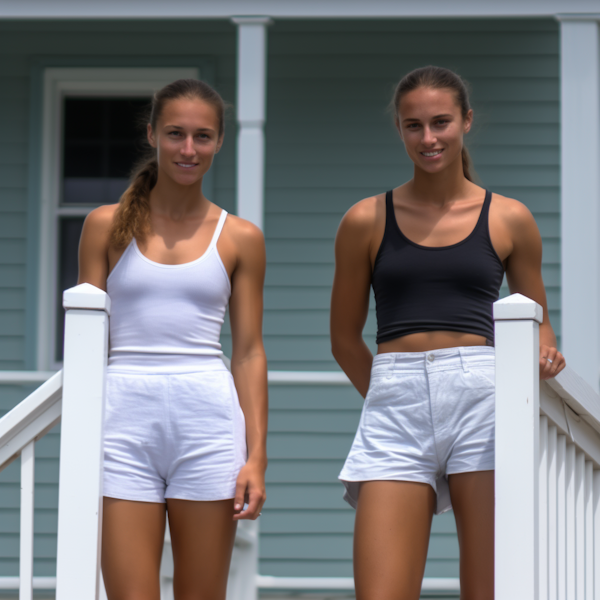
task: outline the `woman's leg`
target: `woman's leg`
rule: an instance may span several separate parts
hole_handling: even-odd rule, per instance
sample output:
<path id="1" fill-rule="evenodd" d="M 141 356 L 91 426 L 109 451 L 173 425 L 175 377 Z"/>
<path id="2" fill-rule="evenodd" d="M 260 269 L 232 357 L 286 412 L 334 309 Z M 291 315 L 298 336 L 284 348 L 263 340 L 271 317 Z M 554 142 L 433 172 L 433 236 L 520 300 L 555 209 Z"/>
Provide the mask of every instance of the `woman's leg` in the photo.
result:
<path id="1" fill-rule="evenodd" d="M 424 483 L 392 481 L 369 481 L 361 484 L 359 495 L 354 537 L 354 572 L 357 600 L 418 600 L 425 567 L 431 524 L 435 503 L 435 494 L 431 486 Z"/>
<path id="2" fill-rule="evenodd" d="M 494 596 L 494 471 L 479 471 L 450 475 L 448 479 L 452 503 L 457 525 L 458 537 L 460 548 L 460 566 L 461 600 L 492 600 Z"/>
<path id="3" fill-rule="evenodd" d="M 236 523 L 233 519 L 233 499 L 220 501 L 203 502 L 174 499 L 168 499 L 167 502 L 174 563 L 174 592 L 175 600 L 225 600 L 227 580 L 236 531 Z"/>
<path id="4" fill-rule="evenodd" d="M 135 502 L 105 497 L 103 505 L 102 550 L 102 569 L 108 600 L 160 600 L 159 572 L 165 531 L 165 503 Z"/>

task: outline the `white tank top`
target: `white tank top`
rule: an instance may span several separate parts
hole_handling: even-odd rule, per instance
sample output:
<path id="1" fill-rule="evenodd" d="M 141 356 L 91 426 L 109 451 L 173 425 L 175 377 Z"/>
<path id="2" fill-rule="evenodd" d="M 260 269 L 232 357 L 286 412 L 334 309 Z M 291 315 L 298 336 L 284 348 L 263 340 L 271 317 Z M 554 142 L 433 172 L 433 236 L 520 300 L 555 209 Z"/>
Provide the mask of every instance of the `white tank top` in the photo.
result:
<path id="1" fill-rule="evenodd" d="M 202 256 L 191 262 L 175 265 L 168 265 L 152 261 L 144 256 L 133 239 L 107 279 L 107 292 L 111 300 L 111 310 L 109 336 L 109 364 L 139 362 L 141 353 L 144 362 L 155 363 L 158 355 L 183 355 L 182 358 L 202 355 L 221 356 L 220 333 L 231 292 L 229 277 L 215 245 L 223 228 L 227 213 L 223 210 L 209 246 Z"/>

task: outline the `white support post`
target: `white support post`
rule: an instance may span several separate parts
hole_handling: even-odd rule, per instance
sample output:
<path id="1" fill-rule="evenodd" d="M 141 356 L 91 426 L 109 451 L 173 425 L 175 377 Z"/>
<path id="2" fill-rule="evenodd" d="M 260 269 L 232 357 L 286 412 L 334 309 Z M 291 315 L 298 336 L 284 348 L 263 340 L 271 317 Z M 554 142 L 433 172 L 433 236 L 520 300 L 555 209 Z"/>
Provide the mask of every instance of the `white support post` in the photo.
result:
<path id="1" fill-rule="evenodd" d="M 597 18 L 569 17 L 560 18 L 561 38 L 561 238 L 562 350 L 571 366 L 598 392 L 600 375 L 600 102 L 600 33 Z"/>
<path id="2" fill-rule="evenodd" d="M 228 582 L 226 600 L 258 600 L 258 584 L 259 540 L 259 521 L 239 521 Z"/>
<path id="3" fill-rule="evenodd" d="M 496 359 L 496 443 L 495 488 L 496 505 L 495 522 L 495 600 L 539 600 L 538 478 L 539 454 L 539 325 L 542 321 L 542 307 L 519 293 L 494 303 Z"/>
<path id="4" fill-rule="evenodd" d="M 264 127 L 266 119 L 266 74 L 267 52 L 267 27 L 272 21 L 267 17 L 240 17 L 231 19 L 237 25 L 238 31 L 237 66 L 237 113 L 238 129 L 237 152 L 237 212 L 239 216 L 252 222 L 262 230 L 264 217 L 264 188 L 265 150 Z"/>
<path id="5" fill-rule="evenodd" d="M 63 301 L 66 312 L 60 463 L 56 600 L 97 600 L 99 589 L 99 566 L 101 539 L 102 507 L 103 427 L 110 305 L 110 299 L 105 292 L 89 284 L 82 284 L 64 292 Z"/>
<path id="6" fill-rule="evenodd" d="M 20 549 L 19 572 L 19 600 L 33 600 L 33 554 L 34 532 L 34 492 L 35 470 L 35 441 L 31 440 L 21 451 L 21 494 L 20 517 Z"/>
<path id="7" fill-rule="evenodd" d="M 593 526 L 592 533 L 594 540 L 594 592 L 593 599 L 600 599 L 600 470 L 595 470 L 593 473 L 593 517 L 594 521 Z"/>

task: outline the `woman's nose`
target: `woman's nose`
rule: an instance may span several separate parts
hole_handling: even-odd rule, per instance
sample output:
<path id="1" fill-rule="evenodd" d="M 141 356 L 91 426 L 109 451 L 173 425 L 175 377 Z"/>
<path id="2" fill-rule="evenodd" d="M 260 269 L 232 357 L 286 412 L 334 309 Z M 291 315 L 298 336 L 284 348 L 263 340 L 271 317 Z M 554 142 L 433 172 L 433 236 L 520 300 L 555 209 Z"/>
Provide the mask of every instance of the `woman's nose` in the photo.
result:
<path id="1" fill-rule="evenodd" d="M 192 137 L 190 136 L 191 137 L 186 137 L 186 138 L 181 149 L 181 154 L 186 156 L 190 156 L 195 154 Z"/>
<path id="2" fill-rule="evenodd" d="M 433 144 L 437 141 L 430 128 L 428 127 L 424 127 L 423 130 L 423 140 L 422 138 L 423 143 L 428 145 Z"/>

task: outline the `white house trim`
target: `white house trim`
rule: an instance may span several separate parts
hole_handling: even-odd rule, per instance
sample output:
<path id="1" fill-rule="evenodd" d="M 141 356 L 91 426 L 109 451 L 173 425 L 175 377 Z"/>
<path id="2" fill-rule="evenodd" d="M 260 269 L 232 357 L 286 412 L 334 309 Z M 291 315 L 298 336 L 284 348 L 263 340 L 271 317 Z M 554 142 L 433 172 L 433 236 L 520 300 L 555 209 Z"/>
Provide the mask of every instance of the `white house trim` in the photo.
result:
<path id="1" fill-rule="evenodd" d="M 58 217 L 62 214 L 72 216 L 87 214 L 93 207 L 59 207 L 61 162 L 62 100 L 65 96 L 128 96 L 138 94 L 150 95 L 168 83 L 179 78 L 200 76 L 197 68 L 86 68 L 47 68 L 44 74 L 43 115 L 41 151 L 40 218 L 39 290 L 38 297 L 37 358 L 37 370 L 55 370 L 60 367 L 54 361 L 54 353 L 56 301 L 57 249 L 57 235 Z"/>
<path id="2" fill-rule="evenodd" d="M 570 18 L 560 20 L 561 48 L 561 256 L 562 282 L 562 348 L 570 365 L 597 391 L 599 390 L 600 366 L 600 91 L 600 32 L 599 21 L 595 19 L 576 19 Z"/>
<path id="3" fill-rule="evenodd" d="M 424 0 L 417 2 L 410 0 L 307 0 L 175 0 L 168 2 L 157 0 L 104 0 L 100 2 L 84 0 L 0 0 L 0 19 L 64 19 L 111 18 L 126 19 L 225 19 L 235 16 L 269 15 L 274 18 L 399 18 L 407 17 L 432 18 L 456 17 L 461 18 L 486 17 L 550 17 L 562 13 L 571 15 L 600 13 L 597 0 L 454 0 Z"/>
<path id="4" fill-rule="evenodd" d="M 250 221 L 263 229 L 264 200 L 265 141 L 264 128 L 266 113 L 267 26 L 272 22 L 268 17 L 237 17 L 232 19 L 237 26 L 238 32 L 237 65 L 237 114 L 238 128 L 237 151 L 237 215 Z"/>

